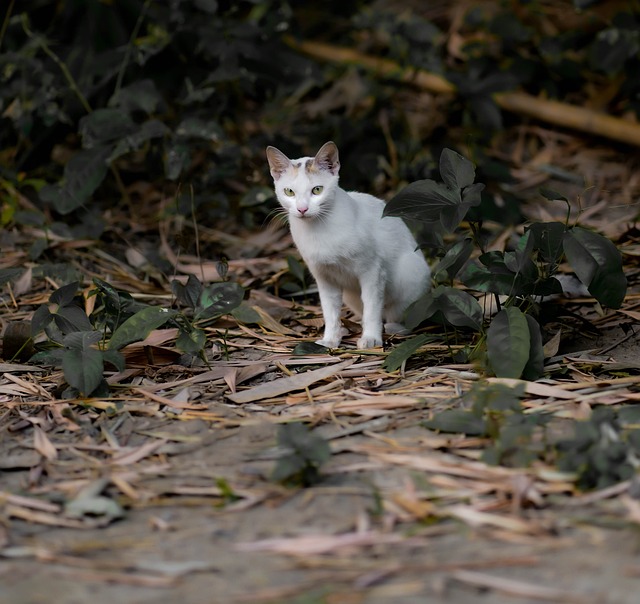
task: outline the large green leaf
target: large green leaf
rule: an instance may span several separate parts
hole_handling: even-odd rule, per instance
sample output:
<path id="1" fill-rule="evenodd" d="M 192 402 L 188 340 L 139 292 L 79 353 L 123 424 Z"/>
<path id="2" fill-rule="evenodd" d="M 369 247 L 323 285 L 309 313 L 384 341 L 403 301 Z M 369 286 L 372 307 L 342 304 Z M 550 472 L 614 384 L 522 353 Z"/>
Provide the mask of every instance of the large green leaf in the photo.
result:
<path id="1" fill-rule="evenodd" d="M 239 284 L 232 282 L 222 282 L 212 284 L 205 288 L 202 292 L 199 303 L 199 310 L 196 314 L 195 319 L 199 321 L 208 320 L 219 317 L 230 312 L 242 302 L 244 295 L 244 290 Z"/>
<path id="2" fill-rule="evenodd" d="M 441 285 L 428 292 L 409 306 L 405 313 L 405 324 L 409 329 L 413 329 L 426 320 L 431 318 L 440 323 L 446 323 L 458 327 L 467 327 L 479 330 L 482 324 L 482 309 L 476 299 L 466 292 L 455 288 Z"/>
<path id="3" fill-rule="evenodd" d="M 534 223 L 527 227 L 526 231 L 532 233 L 534 240 L 534 249 L 538 250 L 541 260 L 550 263 L 557 263 L 562 255 L 563 249 L 563 239 L 566 227 L 563 223 L 557 222 L 548 222 L 546 223 Z"/>
<path id="4" fill-rule="evenodd" d="M 590 293 L 602 304 L 611 308 L 619 308 L 624 300 L 627 288 L 627 281 L 623 271 L 621 254 L 613 243 L 601 235 L 580 227 L 573 227 L 565 233 L 563 240 L 564 251 L 571 265 L 581 282 L 586 285 Z"/>
<path id="5" fill-rule="evenodd" d="M 530 342 L 529 357 L 522 374 L 522 379 L 533 381 L 539 379 L 542 375 L 544 371 L 544 351 L 540 326 L 536 320 L 531 316 L 527 314 L 525 317 L 529 326 Z"/>
<path id="6" fill-rule="evenodd" d="M 387 356 L 382 366 L 386 371 L 393 372 L 400 368 L 405 361 L 411 356 L 422 346 L 432 339 L 432 338 L 425 334 L 421 334 L 403 342 L 394 348 L 392 352 Z"/>
<path id="7" fill-rule="evenodd" d="M 448 279 L 453 280 L 459 271 L 469 258 L 473 249 L 473 244 L 472 240 L 467 238 L 457 243 L 449 249 L 443 258 L 439 262 L 434 271 L 434 279 L 438 282 Z"/>
<path id="8" fill-rule="evenodd" d="M 176 311 L 170 309 L 151 306 L 140 311 L 130 317 L 120 325 L 112 335 L 108 347 L 112 350 L 118 350 L 127 345 L 133 342 L 144 340 L 153 330 L 160 327 L 177 314 Z"/>
<path id="9" fill-rule="evenodd" d="M 193 329 L 181 331 L 176 341 L 176 346 L 180 351 L 193 354 L 200 352 L 204 347 L 206 343 L 206 333 L 204 330 L 197 328 L 191 328 Z"/>
<path id="10" fill-rule="evenodd" d="M 64 215 L 68 214 L 86 203 L 105 178 L 108 169 L 107 160 L 111 152 L 111 147 L 98 147 L 87 149 L 77 152 L 67 163 L 64 170 L 64 176 L 61 183 L 56 185 L 47 185 L 40 190 L 39 195 L 43 201 L 51 203 L 57 212 Z"/>
<path id="11" fill-rule="evenodd" d="M 445 184 L 452 189 L 462 189 L 472 184 L 475 177 L 475 169 L 473 163 L 461 155 L 451 149 L 445 148 L 441 153 L 439 164 L 440 175 Z"/>
<path id="12" fill-rule="evenodd" d="M 101 338 L 101 333 L 93 331 L 86 332 L 75 332 L 64 337 L 65 350 L 62 357 L 62 366 L 66 382 L 83 395 L 88 396 L 100 385 L 103 379 L 104 364 L 101 351 L 93 347 Z"/>
<path id="13" fill-rule="evenodd" d="M 116 108 L 100 108 L 81 118 L 79 122 L 79 132 L 82 138 L 83 146 L 86 149 L 90 149 L 102 144 L 123 138 L 131 134 L 135 131 L 137 126 L 128 113 Z"/>
<path id="14" fill-rule="evenodd" d="M 485 419 L 469 410 L 461 409 L 448 409 L 435 414 L 431 419 L 422 422 L 423 426 L 429 429 L 447 433 L 459 433 L 474 436 L 481 436 L 486 434 L 486 423 Z"/>
<path id="15" fill-rule="evenodd" d="M 455 288 L 440 286 L 437 289 L 437 306 L 448 323 L 457 327 L 468 327 L 472 329 L 480 330 L 482 326 L 482 309 L 477 300 L 472 296 L 466 292 Z"/>
<path id="16" fill-rule="evenodd" d="M 70 304 L 74 299 L 79 287 L 79 281 L 74 281 L 59 288 L 50 295 L 49 300 L 52 303 L 62 306 Z"/>
<path id="17" fill-rule="evenodd" d="M 408 185 L 385 205 L 383 216 L 400 216 L 423 222 L 430 222 L 439 221 L 442 210 L 448 208 L 453 208 L 461 202 L 460 190 L 450 190 L 446 185 L 427 179 L 413 182 Z"/>
<path id="18" fill-rule="evenodd" d="M 487 333 L 487 352 L 490 366 L 497 377 L 520 378 L 529 359 L 531 343 L 529 325 L 525 316 L 517 307 L 511 306 L 500 311 L 493 319 Z"/>

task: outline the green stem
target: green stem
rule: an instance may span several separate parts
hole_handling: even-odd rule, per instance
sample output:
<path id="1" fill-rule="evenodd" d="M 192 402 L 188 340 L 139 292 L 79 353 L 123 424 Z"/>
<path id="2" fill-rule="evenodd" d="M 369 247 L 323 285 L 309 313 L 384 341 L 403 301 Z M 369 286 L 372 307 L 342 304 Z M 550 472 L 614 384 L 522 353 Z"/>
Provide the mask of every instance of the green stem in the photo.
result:
<path id="1" fill-rule="evenodd" d="M 2 42 L 8 26 L 15 2 L 15 0 L 11 0 L 4 18 L 0 32 L 0 49 L 2 46 Z"/>
<path id="2" fill-rule="evenodd" d="M 23 29 L 29 38 L 33 39 L 42 49 L 58 66 L 61 70 L 71 89 L 74 92 L 87 113 L 91 113 L 92 109 L 86 98 L 80 90 L 66 65 L 49 47 L 46 42 L 41 36 L 37 36 L 29 29 L 28 22 L 28 15 L 24 12 L 22 15 L 22 25 Z"/>
<path id="3" fill-rule="evenodd" d="M 146 0 L 141 10 L 127 45 L 126 51 L 117 78 L 114 91 L 114 95 L 118 93 L 121 88 L 125 73 L 129 62 L 134 41 L 138 35 L 145 15 L 152 0 Z"/>

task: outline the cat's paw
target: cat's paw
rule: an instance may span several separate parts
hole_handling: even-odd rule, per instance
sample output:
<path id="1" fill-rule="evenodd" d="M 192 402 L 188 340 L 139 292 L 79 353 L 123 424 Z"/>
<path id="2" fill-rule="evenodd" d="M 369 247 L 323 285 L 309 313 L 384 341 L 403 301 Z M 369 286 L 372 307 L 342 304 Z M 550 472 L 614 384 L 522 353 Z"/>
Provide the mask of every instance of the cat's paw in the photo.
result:
<path id="1" fill-rule="evenodd" d="M 323 346 L 327 348 L 333 349 L 338 347 L 340 343 L 340 340 L 319 339 L 315 343 L 321 346 Z"/>
<path id="2" fill-rule="evenodd" d="M 375 337 L 370 337 L 364 336 L 359 338 L 357 342 L 357 348 L 362 350 L 363 349 L 368 349 L 373 348 L 382 347 L 383 343 L 381 338 Z"/>

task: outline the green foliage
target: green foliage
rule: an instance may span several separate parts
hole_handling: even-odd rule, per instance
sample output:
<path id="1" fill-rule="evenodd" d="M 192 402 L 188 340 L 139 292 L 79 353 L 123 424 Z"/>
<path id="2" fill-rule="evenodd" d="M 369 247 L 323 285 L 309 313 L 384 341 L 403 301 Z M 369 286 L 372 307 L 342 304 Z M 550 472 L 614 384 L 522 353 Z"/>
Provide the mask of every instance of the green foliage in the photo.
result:
<path id="1" fill-rule="evenodd" d="M 638 416 L 637 409 L 630 407 L 623 408 L 618 412 L 608 407 L 596 407 L 588 420 L 575 423 L 575 433 L 573 438 L 560 441 L 557 445 L 558 455 L 558 465 L 561 470 L 576 473 L 578 486 L 582 489 L 600 489 L 635 476 L 640 465 L 640 432 L 637 428 Z M 632 416 L 631 427 L 625 429 L 624 422 L 627 416 Z"/>
<path id="2" fill-rule="evenodd" d="M 382 365 L 383 369 L 392 372 L 400 368 L 406 361 L 412 355 L 421 347 L 431 340 L 432 338 L 424 334 L 420 334 L 406 341 L 395 347 L 393 351 L 388 355 Z"/>
<path id="3" fill-rule="evenodd" d="M 190 277 L 185 287 L 176 281 L 172 285 L 177 299 L 190 307 L 190 316 L 177 310 L 137 303 L 128 293 L 118 291 L 106 282 L 96 278 L 90 295 L 96 295 L 97 301 L 94 311 L 90 317 L 85 313 L 82 296 L 78 296 L 79 282 L 71 282 L 50 294 L 48 304 L 43 304 L 34 312 L 31 324 L 32 336 L 44 331 L 49 340 L 45 349 L 32 356 L 32 362 L 61 366 L 69 387 L 64 396 L 108 396 L 108 387 L 103 377 L 105 361 L 120 371 L 125 370 L 125 360 L 120 350 L 131 343 L 144 340 L 152 331 L 168 323 L 180 327 L 176 347 L 185 353 L 202 355 L 207 339 L 206 332 L 196 325 L 207 324 L 236 308 L 242 300 L 245 291 L 238 284 L 230 282 L 214 283 L 205 287 L 194 277 Z"/>
<path id="4" fill-rule="evenodd" d="M 562 292 L 561 284 L 554 276 L 564 255 L 574 269 L 578 277 L 599 303 L 614 308 L 619 308 L 626 294 L 627 284 L 623 271 L 621 255 L 613 243 L 600 235 L 580 227 L 555 222 L 530 224 L 511 250 L 484 252 L 482 241 L 479 236 L 480 224 L 467 218 L 471 237 L 465 238 L 446 249 L 443 236 L 454 231 L 466 217 L 471 207 L 477 204 L 483 185 L 473 183 L 475 173 L 472 162 L 446 148 L 441 154 L 440 167 L 444 182 L 420 181 L 407 186 L 385 207 L 385 215 L 398 216 L 428 223 L 435 236 L 435 245 L 445 252 L 434 270 L 434 281 L 439 284 L 407 308 L 405 319 L 406 326 L 412 329 L 428 319 L 458 328 L 470 328 L 480 332 L 485 342 L 489 367 L 496 376 L 534 380 L 542 375 L 544 368 L 544 355 L 540 325 L 530 313 L 539 298 Z M 459 278 L 466 287 L 475 291 L 494 295 L 499 311 L 485 330 L 482 308 L 469 292 L 441 284 Z M 563 199 L 553 191 L 546 190 L 542 193 L 550 199 Z M 480 252 L 477 261 L 469 261 L 475 245 Z M 404 349 L 399 353 L 400 365 L 406 358 Z M 410 351 L 413 344 L 407 344 L 406 351 Z M 502 303 L 499 296 L 507 297 Z"/>
<path id="5" fill-rule="evenodd" d="M 462 433 L 473 436 L 485 436 L 491 443 L 484 448 L 482 459 L 487 463 L 518 467 L 527 466 L 541 454 L 545 453 L 544 441 L 534 438 L 548 421 L 549 417 L 541 415 L 525 415 L 519 399 L 525 394 L 522 382 L 513 387 L 502 384 L 477 383 L 460 400 L 460 407 L 439 412 L 431 419 L 423 423 L 426 428 L 443 432 Z"/>
<path id="6" fill-rule="evenodd" d="M 283 424 L 278 427 L 278 445 L 286 450 L 286 454 L 279 459 L 272 473 L 272 480 L 290 485 L 309 486 L 317 482 L 320 478 L 319 469 L 332 456 L 328 443 L 318 435 L 312 433 L 303 423 L 295 422 L 293 423 Z"/>

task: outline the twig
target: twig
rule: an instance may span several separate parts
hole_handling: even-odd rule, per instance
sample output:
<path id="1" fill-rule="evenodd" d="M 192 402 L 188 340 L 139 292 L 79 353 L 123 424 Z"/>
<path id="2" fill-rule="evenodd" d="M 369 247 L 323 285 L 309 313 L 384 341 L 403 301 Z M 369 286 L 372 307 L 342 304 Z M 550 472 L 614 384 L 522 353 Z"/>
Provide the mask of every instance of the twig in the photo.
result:
<path id="1" fill-rule="evenodd" d="M 8 26 L 15 2 L 15 0 L 11 0 L 4 18 L 0 32 L 0 48 L 2 47 L 2 43 Z"/>
<path id="2" fill-rule="evenodd" d="M 125 72 L 130 59 L 133 43 L 138 34 L 145 15 L 152 0 L 146 0 L 141 10 L 127 45 L 126 51 L 117 78 L 114 91 L 114 95 L 118 93 L 121 88 Z"/>
<path id="3" fill-rule="evenodd" d="M 586 108 L 533 96 L 522 92 L 514 91 L 493 94 L 493 99 L 501 108 L 511 112 L 526 115 L 559 126 L 605 137 L 636 146 L 640 146 L 640 124 L 618 118 Z M 406 68 L 391 60 L 372 57 L 351 49 L 313 41 L 298 41 L 287 35 L 284 41 L 293 48 L 318 59 L 347 64 L 355 64 L 374 71 L 383 76 L 397 79 L 401 81 L 435 93 L 453 94 L 457 92 L 456 87 L 443 77 L 423 70 Z"/>
<path id="4" fill-rule="evenodd" d="M 71 89 L 74 92 L 87 113 L 91 113 L 92 109 L 86 98 L 77 85 L 72 75 L 66 65 L 49 47 L 43 38 L 34 34 L 29 28 L 28 23 L 28 16 L 25 12 L 22 16 L 22 25 L 23 29 L 29 38 L 33 39 L 42 49 L 58 66 L 61 70 Z"/>

